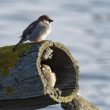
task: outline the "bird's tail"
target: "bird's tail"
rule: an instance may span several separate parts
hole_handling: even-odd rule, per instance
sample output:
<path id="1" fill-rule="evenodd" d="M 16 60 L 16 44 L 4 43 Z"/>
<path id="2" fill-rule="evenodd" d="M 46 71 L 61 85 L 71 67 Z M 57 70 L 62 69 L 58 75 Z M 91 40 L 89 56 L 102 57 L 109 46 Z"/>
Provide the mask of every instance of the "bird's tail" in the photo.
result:
<path id="1" fill-rule="evenodd" d="M 14 53 L 16 49 L 19 45 L 25 41 L 25 38 L 23 36 L 21 39 L 15 46 L 12 50 Z"/>

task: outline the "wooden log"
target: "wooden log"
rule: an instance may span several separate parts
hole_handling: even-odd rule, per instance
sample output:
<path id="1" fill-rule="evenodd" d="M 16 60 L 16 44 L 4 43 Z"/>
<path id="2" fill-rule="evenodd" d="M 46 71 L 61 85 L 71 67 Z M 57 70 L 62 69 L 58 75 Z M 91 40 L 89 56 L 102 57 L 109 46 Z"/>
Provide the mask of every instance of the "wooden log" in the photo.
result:
<path id="1" fill-rule="evenodd" d="M 78 91 L 79 68 L 79 67 L 76 60 L 72 57 L 70 53 L 63 45 L 59 43 L 55 43 L 51 41 L 46 41 L 40 44 L 30 43 L 25 43 L 21 45 L 17 48 L 16 52 L 12 52 L 12 50 L 13 46 L 9 46 L 0 48 L 0 104 L 2 107 L 6 107 L 11 106 L 9 107 L 19 106 L 36 105 L 36 108 L 41 108 L 48 105 L 61 102 L 66 103 L 72 101 L 75 97 Z M 46 80 L 41 70 L 41 65 L 44 64 L 48 65 L 55 74 L 56 78 L 56 82 L 54 87 L 47 87 L 47 84 L 48 80 Z M 46 96 L 44 93 L 45 88 L 46 90 Z"/>

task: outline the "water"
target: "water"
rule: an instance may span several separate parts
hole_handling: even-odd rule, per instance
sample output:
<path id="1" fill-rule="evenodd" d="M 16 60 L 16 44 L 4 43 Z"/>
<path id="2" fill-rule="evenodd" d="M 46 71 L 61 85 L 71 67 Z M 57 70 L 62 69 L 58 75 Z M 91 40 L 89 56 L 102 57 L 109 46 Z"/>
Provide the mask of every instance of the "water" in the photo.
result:
<path id="1" fill-rule="evenodd" d="M 75 58 L 76 58 L 79 63 L 80 67 L 80 84 L 79 82 L 80 88 L 80 94 L 90 101 L 97 105 L 99 107 L 104 110 L 109 110 L 110 106 L 110 71 L 110 0 L 53 0 L 55 1 L 49 0 L 0 0 L 0 46 L 10 45 L 15 44 L 19 41 L 19 36 L 21 36 L 22 32 L 29 24 L 30 23 L 39 17 L 40 15 L 45 14 L 49 15 L 55 22 L 53 24 L 53 29 L 51 33 L 48 37 L 47 39 L 60 42 L 64 44 L 70 51 Z M 49 107 L 44 109 L 47 110 L 56 110 L 56 106 L 51 106 Z M 61 106 L 57 105 L 57 110 L 61 110 Z"/>

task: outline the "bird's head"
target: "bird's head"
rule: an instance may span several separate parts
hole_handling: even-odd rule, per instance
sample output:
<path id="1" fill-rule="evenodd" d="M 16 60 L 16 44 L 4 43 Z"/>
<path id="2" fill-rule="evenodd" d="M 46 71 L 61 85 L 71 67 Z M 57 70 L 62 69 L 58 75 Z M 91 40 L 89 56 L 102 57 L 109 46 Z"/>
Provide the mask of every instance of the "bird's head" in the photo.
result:
<path id="1" fill-rule="evenodd" d="M 48 21 L 49 23 L 54 21 L 51 19 L 50 18 L 50 17 L 46 15 L 43 15 L 39 17 L 38 20 L 39 21 Z"/>

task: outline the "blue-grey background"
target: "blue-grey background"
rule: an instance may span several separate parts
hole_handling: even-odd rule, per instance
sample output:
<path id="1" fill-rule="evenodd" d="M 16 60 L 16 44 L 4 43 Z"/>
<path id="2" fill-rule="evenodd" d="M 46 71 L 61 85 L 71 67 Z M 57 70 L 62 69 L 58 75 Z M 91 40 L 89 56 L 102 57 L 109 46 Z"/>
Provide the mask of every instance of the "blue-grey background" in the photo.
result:
<path id="1" fill-rule="evenodd" d="M 37 19 L 40 15 L 45 14 L 49 15 L 54 21 L 54 23 L 52 23 L 53 29 L 51 33 L 48 37 L 47 39 L 60 42 L 64 44 L 70 51 L 71 53 L 74 57 L 79 63 L 80 67 L 80 84 L 79 82 L 80 88 L 80 94 L 90 101 L 94 103 L 99 107 L 104 110 L 109 110 L 110 108 L 110 0 L 0 0 L 0 47 L 7 45 L 9 45 L 16 44 L 19 40 L 19 36 L 21 36 L 23 30 L 33 21 Z M 61 110 L 60 105 L 57 105 L 57 109 L 56 106 L 51 106 L 47 108 L 43 109 L 44 110 Z"/>

